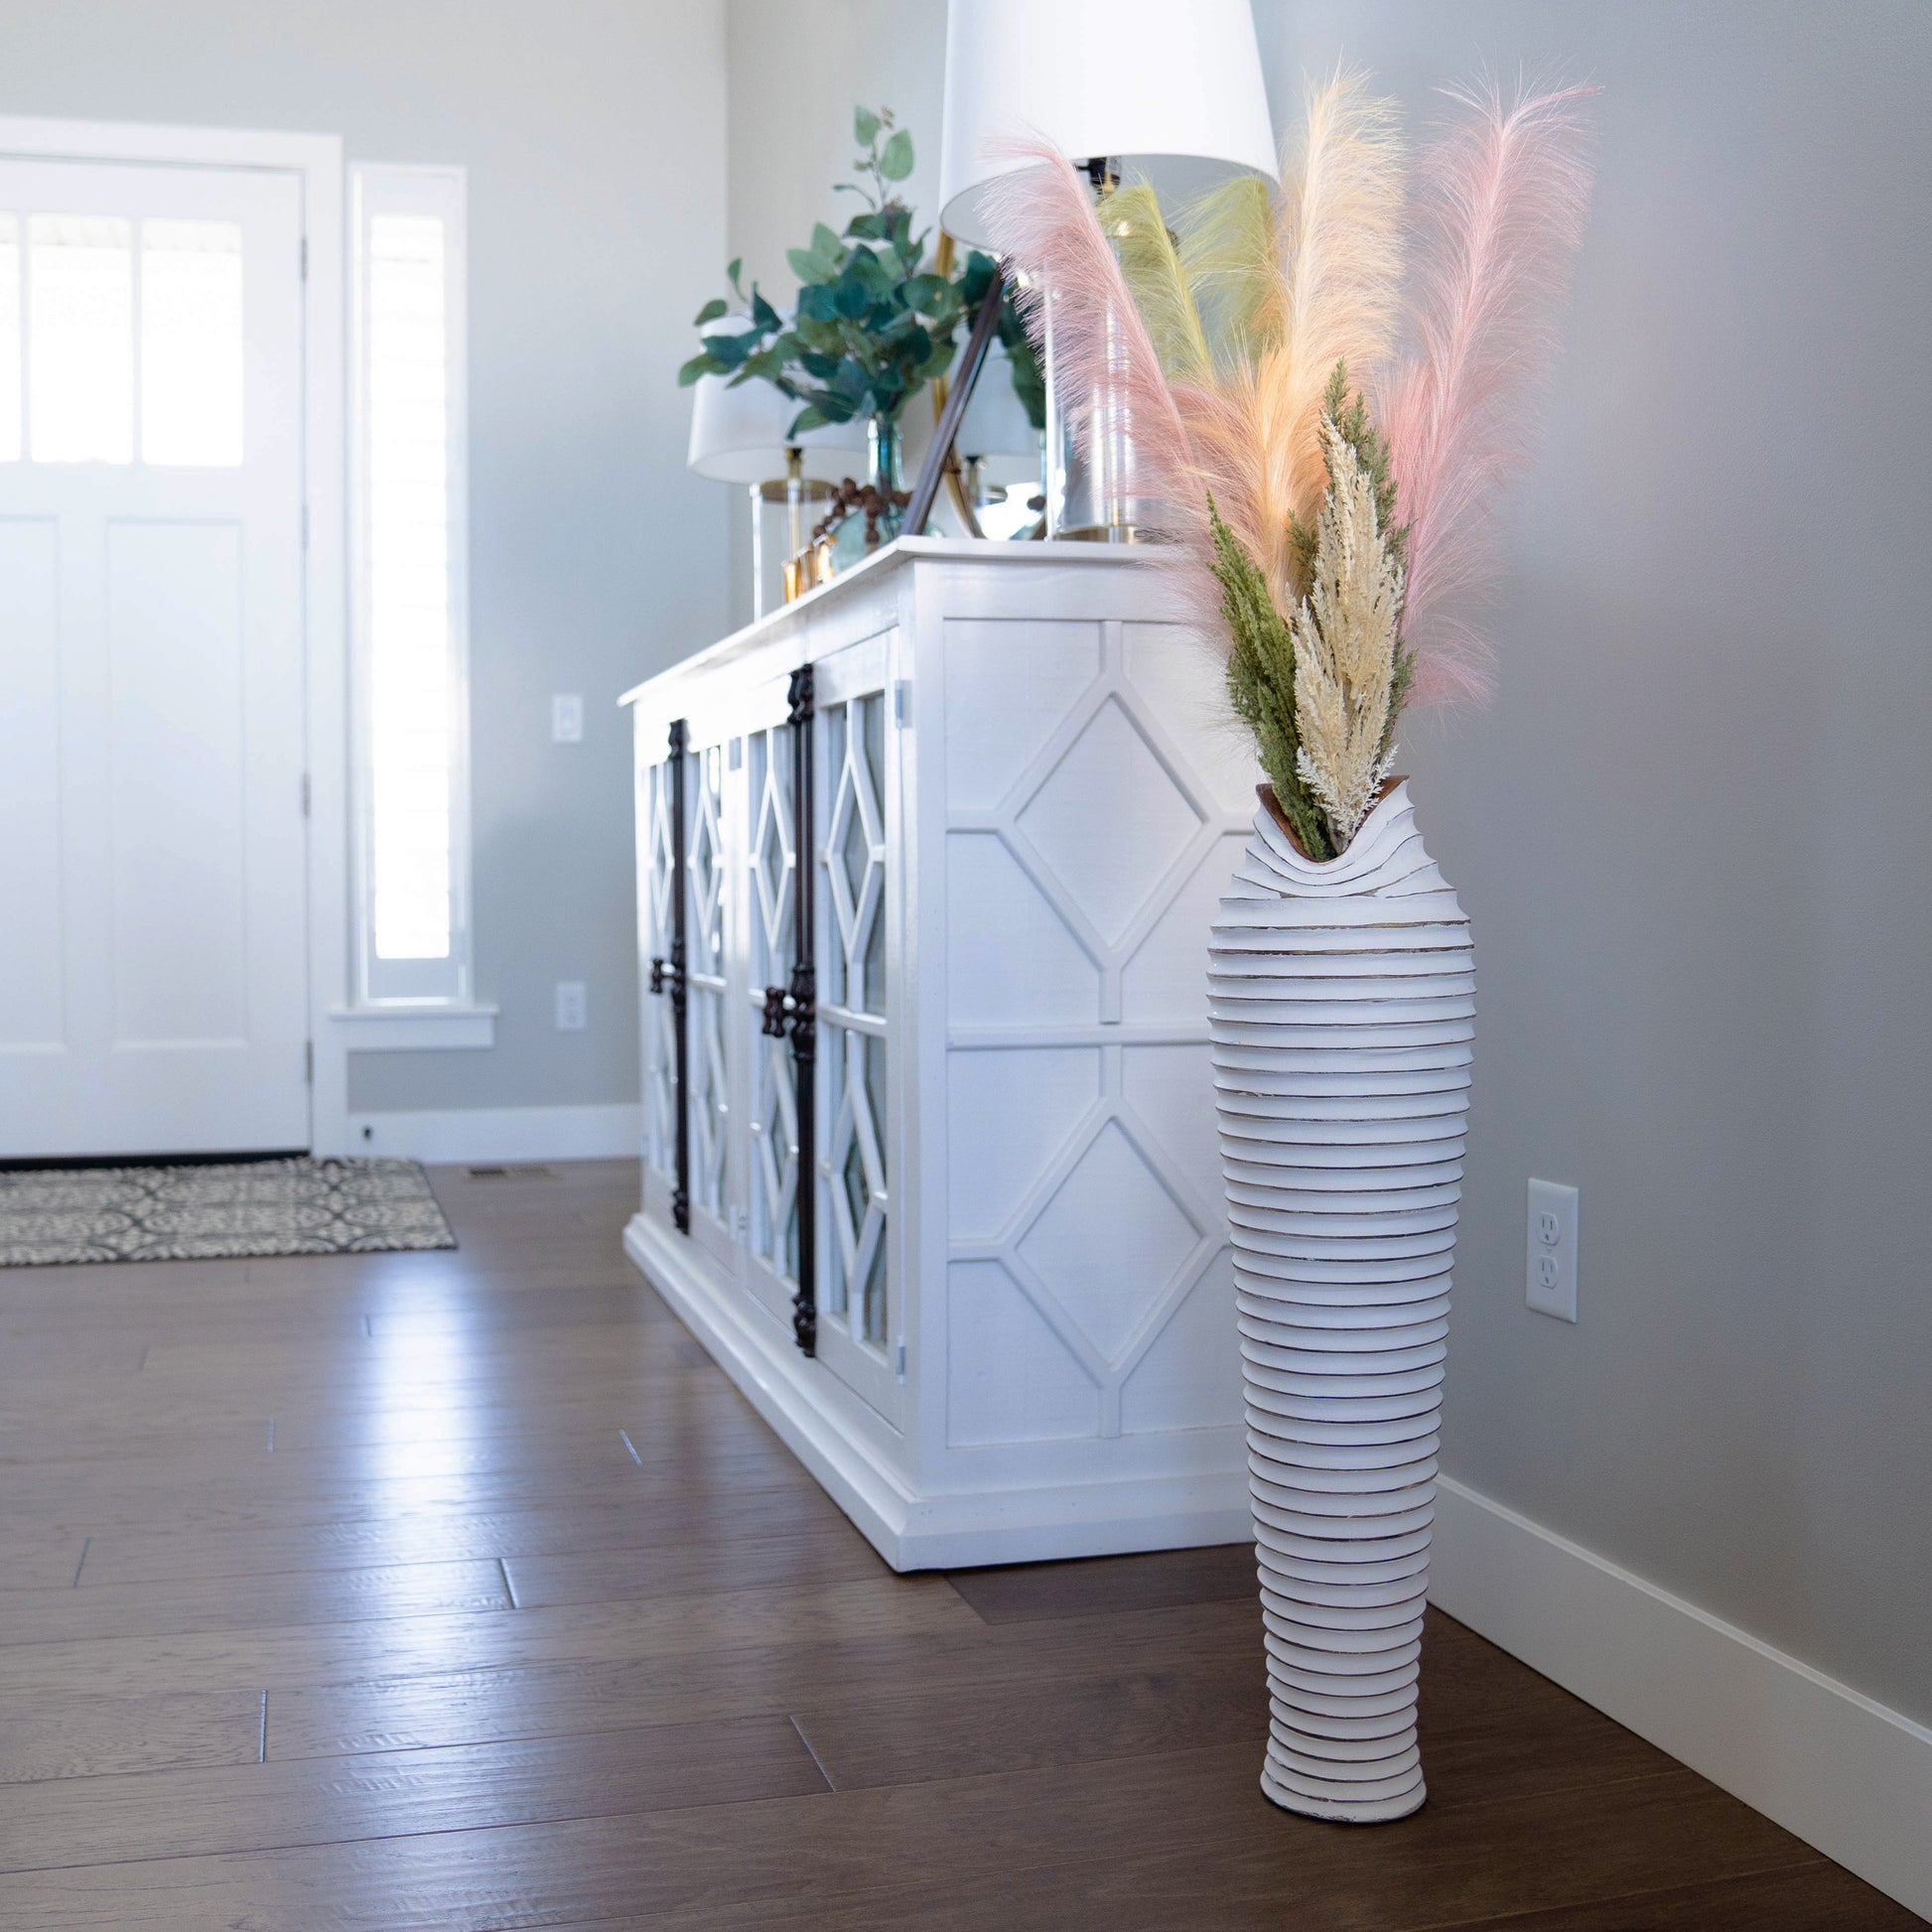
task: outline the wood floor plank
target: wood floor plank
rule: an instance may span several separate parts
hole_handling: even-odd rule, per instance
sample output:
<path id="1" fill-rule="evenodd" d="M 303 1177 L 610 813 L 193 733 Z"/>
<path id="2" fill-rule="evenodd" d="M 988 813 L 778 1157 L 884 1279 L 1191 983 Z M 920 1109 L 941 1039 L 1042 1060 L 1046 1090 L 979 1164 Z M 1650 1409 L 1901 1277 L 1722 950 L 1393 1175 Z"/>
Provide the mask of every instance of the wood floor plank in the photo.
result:
<path id="1" fill-rule="evenodd" d="M 839 1678 L 805 1690 L 792 1711 L 837 1788 L 944 1777 L 1250 1739 L 1258 1768 L 1266 1740 L 1265 1674 L 1257 1615 L 1250 1642 L 1189 1643 L 1172 1635 L 1125 1668 L 1106 1670 L 1115 1635 L 1130 1617 L 1076 1619 L 1079 1641 L 1032 1670 L 1001 1676 L 984 1663 L 968 1695 L 954 1679 L 899 1695 L 855 1696 L 856 1686 Z M 1624 1781 L 1674 1768 L 1667 1755 L 1433 1610 L 1427 1623 L 1421 1728 L 1434 1804 L 1441 1808 Z M 1030 1654 L 1030 1628 L 1007 1624 L 1015 1663 Z"/>
<path id="2" fill-rule="evenodd" d="M 415 1511 L 385 1518 L 229 1531 L 123 1532 L 94 1536 L 88 1546 L 85 1577 L 96 1582 L 138 1583 L 197 1577 L 243 1577 L 283 1572 L 377 1568 L 387 1564 L 564 1556 L 587 1552 L 634 1554 L 702 1542 L 728 1542 L 816 1526 L 846 1526 L 846 1519 L 815 1485 L 790 1485 L 735 1491 L 729 1510 L 721 1510 L 709 1489 L 631 1501 L 562 1502 L 497 1512 Z M 69 1578 L 81 1544 L 70 1539 L 61 1544 Z M 50 1556 L 49 1577 L 62 1574 Z"/>
<path id="3" fill-rule="evenodd" d="M 0 1513 L 0 1541 L 17 1534 L 67 1531 L 82 1535 L 159 1530 L 234 1530 L 395 1519 L 416 1512 L 496 1513 L 556 1504 L 642 1501 L 693 1493 L 708 1494 L 722 1510 L 739 1494 L 761 1487 L 800 1491 L 811 1481 L 788 1455 L 759 1449 L 682 1468 L 639 1468 L 626 1459 L 595 1472 L 561 1467 L 420 1477 L 409 1475 L 312 1485 L 305 1491 L 240 1477 L 176 1493 L 145 1485 L 133 1495 L 101 1490 L 30 1500 L 8 1493 Z"/>
<path id="4" fill-rule="evenodd" d="M 121 1331 L 99 1334 L 61 1332 L 13 1337 L 0 1360 L 0 1393 L 46 1384 L 52 1378 L 107 1380 L 117 1387 L 140 1372 L 150 1346 L 146 1333 Z"/>
<path id="5" fill-rule="evenodd" d="M 562 1410 L 577 1401 L 630 1392 L 645 1398 L 678 1393 L 690 1366 L 667 1347 L 652 1360 L 641 1351 L 631 1360 L 572 1360 L 566 1355 L 521 1364 L 513 1354 L 459 1380 L 414 1376 L 403 1363 L 391 1363 L 394 1373 L 374 1374 L 375 1355 L 345 1365 L 341 1381 L 230 1377 L 218 1367 L 202 1377 L 144 1379 L 139 1373 L 106 1377 L 30 1377 L 17 1382 L 5 1395 L 8 1422 L 29 1427 L 44 1419 L 86 1427 L 97 1418 L 137 1417 L 152 1426 L 328 1411 L 349 1415 L 394 1412 L 461 1414 L 470 1409 Z"/>
<path id="6" fill-rule="evenodd" d="M 987 1622 L 998 1623 L 1218 1599 L 1245 1599 L 1257 1594 L 1256 1566 L 1252 1543 L 1243 1543 L 1126 1557 L 1089 1559 L 1077 1562 L 1002 1567 L 949 1573 L 955 1587 Z"/>
<path id="7" fill-rule="evenodd" d="M 259 1693 L 242 1691 L 211 1693 L 166 1693 L 136 1698 L 37 1697 L 0 1712 L 0 1783 L 24 1783 L 192 1767 L 257 1764 L 262 1750 L 263 1707 Z"/>
<path id="8" fill-rule="evenodd" d="M 275 1440 L 277 1451 L 391 1449 L 448 1442 L 540 1443 L 625 1429 L 638 1444 L 651 1429 L 673 1439 L 673 1446 L 727 1424 L 759 1420 L 749 1404 L 714 1368 L 709 1377 L 695 1377 L 683 1370 L 662 1386 L 633 1383 L 609 1391 L 580 1395 L 561 1413 L 523 1401 L 473 1405 L 453 1412 L 448 1407 L 352 1409 L 333 1406 L 323 1411 L 290 1406 L 277 1410 Z"/>
<path id="9" fill-rule="evenodd" d="M 653 1346 L 669 1341 L 676 1324 L 664 1320 L 663 1306 L 634 1272 L 626 1279 L 555 1290 L 538 1297 L 522 1294 L 480 1294 L 472 1289 L 434 1305 L 371 1306 L 366 1317 L 369 1336 L 380 1344 L 436 1342 L 451 1336 L 468 1342 L 483 1337 L 500 1348 L 508 1338 L 581 1331 L 585 1327 L 621 1324 L 644 1329 Z"/>
<path id="10" fill-rule="evenodd" d="M 1733 1834 L 1735 1804 L 1679 1770 L 1618 1788 L 1600 1805 L 1556 1798 L 1525 1807 L 1502 1803 L 1460 1816 L 1426 1810 L 1397 1831 L 1354 1831 L 1290 1817 L 1260 1798 L 1222 1787 L 1219 1811 L 1203 1815 L 1196 1792 L 1175 1792 L 1180 1817 L 1148 1815 L 1139 1834 L 1102 1815 L 1084 1840 L 1043 1859 L 1004 1834 L 976 1866 L 938 1879 L 909 1874 L 850 1893 L 830 1883 L 812 1892 L 764 1896 L 721 1909 L 704 1906 L 604 1921 L 603 1932 L 637 1932 L 663 1926 L 742 1932 L 778 1927 L 847 1932 L 917 1926 L 924 1932 L 1113 1932 L 1146 1925 L 1167 1932 L 1465 1932 L 1472 1923 L 1500 1932 L 1571 1908 L 1524 1903 L 1611 1885 L 1635 1869 L 1686 1863 L 1738 1868 L 1711 1884 L 1714 1892 L 1739 1877 L 1792 1871 L 1812 1855 L 1775 1829 Z M 1634 1916 L 1605 1919 L 1597 1932 L 1649 1932 L 1641 1889 L 1624 1895 Z M 1190 1753 L 1166 1762 L 1202 1773 L 1212 1754 Z M 1468 1909 L 1499 1905 L 1472 1922 Z"/>
<path id="11" fill-rule="evenodd" d="M 327 1755 L 552 1732 L 561 1733 L 818 1708 L 833 1702 L 865 1707 L 893 1688 L 924 1687 L 967 1704 L 1010 1688 L 1137 1671 L 1213 1676 L 1232 1654 L 1236 1669 L 1259 1672 L 1259 1619 L 1242 1606 L 1214 1605 L 990 1632 L 966 1611 L 944 1627 L 843 1640 L 831 1634 L 801 1641 L 639 1657 L 328 1684 L 278 1692 L 270 1716 L 268 1755 Z M 1258 1699 L 1252 1706 L 1251 1733 L 1259 1738 L 1267 1720 Z"/>
<path id="12" fill-rule="evenodd" d="M 1434 1805 L 1501 1801 L 1512 1795 L 1654 1775 L 1675 1762 L 1663 1752 L 1450 1619 L 1431 1609 L 1423 1636 L 1425 1665 L 1420 1690 L 1420 1730 Z"/>
<path id="13" fill-rule="evenodd" d="M 888 1592 L 875 1581 L 826 1587 L 737 1591 L 718 1596 L 665 1597 L 636 1602 L 582 1604 L 517 1611 L 413 1616 L 370 1623 L 342 1623 L 0 1646 L 0 1705 L 34 1693 L 141 1695 L 164 1689 L 206 1690 L 323 1684 L 448 1673 L 453 1666 L 498 1670 L 556 1662 L 593 1662 L 840 1638 L 863 1642 L 910 1633 L 956 1628 L 973 1614 L 939 1580 L 897 1579 Z"/>
<path id="14" fill-rule="evenodd" d="M 641 1549 L 615 1549 L 507 1559 L 504 1564 L 515 1602 L 521 1607 L 616 1600 L 633 1601 L 664 1594 L 691 1595 L 773 1586 L 818 1585 L 875 1578 L 887 1570 L 881 1558 L 855 1529 L 843 1522 L 800 1529 L 775 1529 L 765 1535 Z"/>
<path id="15" fill-rule="evenodd" d="M 506 1611 L 514 1606 L 500 1563 L 489 1561 L 403 1564 L 373 1569 L 275 1574 L 246 1578 L 195 1577 L 160 1583 L 102 1583 L 82 1569 L 79 1585 L 56 1589 L 0 1589 L 0 1648 L 99 1638 L 132 1638 L 247 1629 L 253 1627 L 354 1622 L 437 1613 Z"/>
<path id="16" fill-rule="evenodd" d="M 993 1684 L 963 1698 L 955 1687 L 860 1701 L 846 1693 L 827 1703 L 807 1689 L 793 1718 L 837 1790 L 981 1775 L 1000 1769 L 1028 1769 L 1245 1742 L 1260 1760 L 1267 1734 L 1256 1692 L 1265 1672 L 1253 1659 L 1190 1672 L 1184 1669 Z"/>
<path id="17" fill-rule="evenodd" d="M 1686 1771 L 1571 1795 L 1418 1818 L 1400 1833 L 1349 1833 L 1284 1816 L 1259 1796 L 1247 1747 L 1219 1748 L 993 1776 L 555 1823 L 407 1836 L 279 1852 L 104 1863 L 12 1879 L 12 1908 L 41 1932 L 124 1924 L 155 1932 L 232 1924 L 263 1932 L 351 1927 L 377 1932 L 489 1932 L 611 1919 L 627 1925 L 960 1926 L 1158 1926 L 1171 1931 L 1289 1924 L 1299 1932 L 1349 1932 L 1473 1920 L 1788 1866 L 1806 1856 L 1797 1842 Z M 906 1879 L 882 1897 L 881 1875 L 902 1872 Z"/>
<path id="18" fill-rule="evenodd" d="M 76 1457 L 51 1452 L 9 1473 L 9 1499 L 15 1503 L 104 1495 L 123 1498 L 192 1484 L 202 1491 L 215 1485 L 273 1494 L 323 1493 L 363 1485 L 561 1469 L 581 1473 L 636 1469 L 657 1458 L 725 1467 L 795 1463 L 766 1425 L 744 1406 L 693 1402 L 671 1413 L 634 1398 L 612 1412 L 622 1420 L 538 1431 L 476 1432 L 467 1437 L 428 1434 L 416 1440 L 406 1434 L 359 1444 L 314 1449 L 289 1444 L 278 1427 L 272 1451 L 265 1426 L 210 1447 L 197 1442 Z"/>
<path id="19" fill-rule="evenodd" d="M 50 1870 L 137 1860 L 170 1860 L 450 1833 L 556 1820 L 644 1815 L 673 1807 L 724 1805 L 829 1789 L 796 1728 L 782 1719 L 764 1717 L 710 1724 L 370 1755 L 346 1761 L 303 1760 L 0 1787 L 0 1871 Z"/>
<path id="20" fill-rule="evenodd" d="M 1486 1921 L 1457 1928 L 1457 1932 L 1921 1932 L 1926 1921 L 1830 1862 L 1817 1859 L 1783 1870 Z"/>
<path id="21" fill-rule="evenodd" d="M 456 1392 L 516 1376 L 614 1374 L 657 1366 L 669 1337 L 625 1319 L 614 1319 L 581 1329 L 534 1328 L 520 1335 L 409 1334 L 397 1336 L 286 1337 L 164 1336 L 113 1351 L 97 1343 L 102 1372 L 142 1375 L 145 1388 L 260 1385 L 276 1389 L 335 1389 L 358 1377 L 380 1399 L 390 1399 L 406 1385 L 419 1401 L 429 1389 Z M 29 1380 L 35 1374 L 31 1359 L 9 1366 L 8 1374 Z"/>
<path id="22" fill-rule="evenodd" d="M 794 1713 L 838 1786 L 945 1777 L 1247 1737 L 1258 1768 L 1266 1730 L 1259 1618 L 1251 1604 L 1219 1603 L 990 1628 L 972 1625 L 863 1643 L 818 1643 L 320 1687 L 277 1694 L 270 1720 L 269 1756 L 336 1753 L 777 1712 Z M 1664 1754 L 1449 1621 L 1431 1614 L 1423 1720 L 1434 1801 L 1440 1808 L 1622 1781 L 1670 1767 Z"/>
<path id="23" fill-rule="evenodd" d="M 87 1539 L 79 1532 L 62 1533 L 31 1524 L 15 1526 L 0 1537 L 0 1579 L 24 1587 L 57 1588 L 72 1585 L 87 1549 Z"/>
<path id="24" fill-rule="evenodd" d="M 52 1422 L 26 1428 L 0 1428 L 0 1465 L 43 1465 L 50 1462 L 170 1458 L 182 1453 L 207 1460 L 220 1455 L 235 1460 L 268 1453 L 268 1415 L 265 1407 L 260 1417 L 159 1426 L 127 1414 L 82 1425 Z"/>

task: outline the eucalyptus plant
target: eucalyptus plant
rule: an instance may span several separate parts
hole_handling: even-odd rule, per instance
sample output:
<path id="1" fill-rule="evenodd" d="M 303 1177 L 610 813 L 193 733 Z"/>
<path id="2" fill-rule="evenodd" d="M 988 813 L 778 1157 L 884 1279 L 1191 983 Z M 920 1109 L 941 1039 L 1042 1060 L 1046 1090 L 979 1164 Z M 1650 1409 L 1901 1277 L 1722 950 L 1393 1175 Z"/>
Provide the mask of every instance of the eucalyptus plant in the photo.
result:
<path id="1" fill-rule="evenodd" d="M 742 261 L 733 261 L 727 273 L 748 325 L 741 333 L 713 332 L 679 373 L 681 385 L 715 372 L 737 383 L 762 377 L 800 405 L 791 434 L 868 415 L 896 422 L 908 398 L 950 364 L 966 302 L 955 280 L 924 267 L 926 232 L 914 233 L 912 212 L 897 192 L 915 164 L 909 131 L 895 126 L 891 110 L 855 109 L 856 181 L 837 185 L 866 202 L 840 235 L 823 223 L 815 224 L 809 247 L 788 250 L 787 261 L 801 283 L 793 316 L 788 324 L 755 285 L 748 297 L 740 285 Z M 709 302 L 695 319 L 701 330 L 732 313 L 724 299 Z"/>

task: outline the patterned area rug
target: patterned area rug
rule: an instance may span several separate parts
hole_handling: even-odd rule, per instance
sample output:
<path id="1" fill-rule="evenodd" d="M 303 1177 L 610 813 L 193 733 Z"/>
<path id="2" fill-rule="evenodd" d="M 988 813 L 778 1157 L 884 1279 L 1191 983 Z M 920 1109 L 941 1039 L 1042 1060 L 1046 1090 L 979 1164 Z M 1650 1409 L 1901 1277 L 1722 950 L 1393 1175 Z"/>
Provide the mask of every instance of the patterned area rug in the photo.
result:
<path id="1" fill-rule="evenodd" d="M 257 1257 L 446 1249 L 458 1246 L 419 1163 L 377 1159 L 319 1162 L 304 1158 L 253 1163 L 0 1173 L 0 1266 L 13 1267 L 126 1261 Z"/>

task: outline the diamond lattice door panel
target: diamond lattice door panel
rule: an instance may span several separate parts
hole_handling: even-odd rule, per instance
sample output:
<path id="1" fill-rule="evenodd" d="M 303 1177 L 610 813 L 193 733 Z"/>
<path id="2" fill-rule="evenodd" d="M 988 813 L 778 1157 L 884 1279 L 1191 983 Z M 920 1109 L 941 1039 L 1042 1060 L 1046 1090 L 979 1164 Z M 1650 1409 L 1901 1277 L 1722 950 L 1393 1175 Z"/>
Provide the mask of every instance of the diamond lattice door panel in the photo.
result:
<path id="1" fill-rule="evenodd" d="M 889 804 L 897 783 L 897 745 L 891 713 L 888 639 L 877 638 L 821 659 L 816 666 L 816 791 L 820 814 L 815 836 L 818 1008 L 816 1223 L 818 1346 L 825 1363 L 891 1419 L 899 1413 L 898 1294 L 894 1198 L 897 1071 L 891 1053 L 893 933 L 897 910 Z"/>
<path id="2" fill-rule="evenodd" d="M 643 842 L 640 894 L 645 960 L 660 962 L 656 987 L 646 983 L 642 1015 L 644 1054 L 644 1155 L 650 1170 L 668 1180 L 674 1174 L 677 1092 L 675 1010 L 662 981 L 662 962 L 670 961 L 673 944 L 674 842 L 671 793 L 675 780 L 675 764 L 666 759 L 645 766 L 640 773 Z"/>
<path id="3" fill-rule="evenodd" d="M 687 861 L 688 923 L 687 960 L 692 1206 L 719 1222 L 725 1222 L 731 1092 L 725 1045 L 727 872 L 724 844 L 724 746 L 710 746 L 693 755 L 688 776 L 691 785 Z"/>
<path id="4" fill-rule="evenodd" d="M 878 776 L 884 761 L 884 692 L 873 692 L 824 709 L 828 762 L 836 775 L 821 854 L 828 880 L 830 916 L 821 1017 L 825 1045 L 829 1126 L 823 1172 L 829 1177 L 830 1239 L 820 1309 L 842 1321 L 855 1340 L 882 1349 L 886 1340 L 885 1236 L 889 1202 L 880 1127 L 886 1049 L 884 897 L 886 843 Z"/>
<path id="5" fill-rule="evenodd" d="M 794 963 L 795 837 L 790 727 L 776 726 L 747 737 L 747 770 L 753 832 L 749 857 L 751 951 L 747 1026 L 752 1063 L 750 1133 L 750 1246 L 753 1259 L 768 1272 L 778 1293 L 768 1299 L 778 1308 L 787 1303 L 798 1282 L 798 1194 L 800 1140 L 793 1048 L 787 1034 L 766 1029 L 766 988 L 788 986 Z"/>

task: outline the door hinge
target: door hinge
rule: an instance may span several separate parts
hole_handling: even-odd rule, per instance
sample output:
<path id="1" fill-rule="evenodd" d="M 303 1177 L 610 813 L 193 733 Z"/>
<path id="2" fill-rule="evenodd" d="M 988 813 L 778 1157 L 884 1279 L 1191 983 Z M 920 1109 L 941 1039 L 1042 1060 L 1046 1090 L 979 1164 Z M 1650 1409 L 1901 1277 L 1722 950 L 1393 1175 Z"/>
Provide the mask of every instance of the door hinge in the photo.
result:
<path id="1" fill-rule="evenodd" d="M 903 1339 L 899 1339 L 897 1348 L 897 1378 L 902 1384 L 906 1378 L 906 1345 Z"/>
<path id="2" fill-rule="evenodd" d="M 306 554 L 310 546 L 310 511 L 308 503 L 304 501 L 301 511 L 301 546 Z"/>
<path id="3" fill-rule="evenodd" d="M 306 281 L 309 273 L 309 241 L 305 235 L 300 241 L 300 274 L 302 279 Z"/>
<path id="4" fill-rule="evenodd" d="M 909 680 L 899 679 L 894 683 L 894 715 L 896 726 L 902 729 L 909 723 L 910 709 L 910 689 Z"/>
<path id="5" fill-rule="evenodd" d="M 309 774 L 303 773 L 301 780 L 301 810 L 305 819 L 311 815 L 312 803 L 311 780 Z"/>
<path id="6" fill-rule="evenodd" d="M 305 1083 L 313 1086 L 314 1078 L 314 1047 L 313 1040 L 306 1040 L 305 1045 Z"/>

